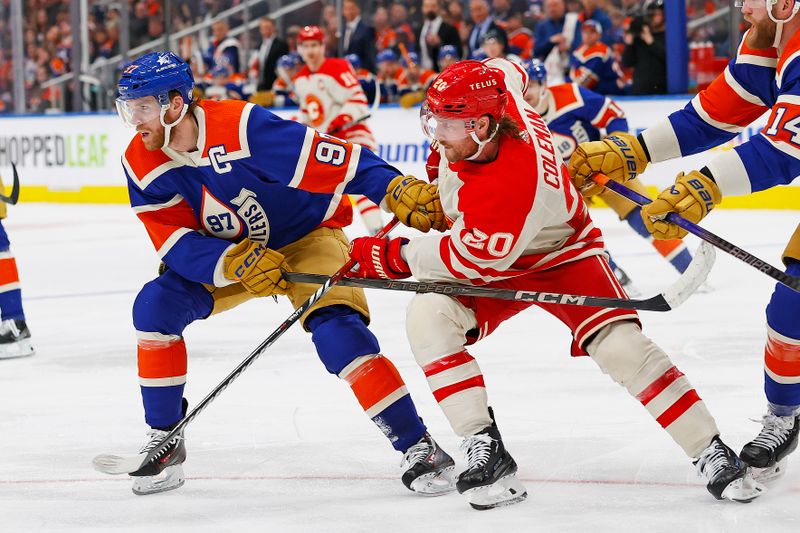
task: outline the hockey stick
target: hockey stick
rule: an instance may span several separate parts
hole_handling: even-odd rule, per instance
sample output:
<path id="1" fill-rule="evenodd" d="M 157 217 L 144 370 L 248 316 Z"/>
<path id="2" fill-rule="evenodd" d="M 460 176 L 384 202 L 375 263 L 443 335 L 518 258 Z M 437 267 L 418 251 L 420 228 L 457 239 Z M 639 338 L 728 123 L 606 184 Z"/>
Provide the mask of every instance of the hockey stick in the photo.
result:
<path id="1" fill-rule="evenodd" d="M 370 118 L 373 116 L 369 113 L 357 119 L 351 121 L 332 130 L 326 133 L 329 135 L 333 135 L 341 131 L 345 130 Z"/>
<path id="2" fill-rule="evenodd" d="M 158 460 L 164 450 L 175 441 L 182 438 L 181 434 L 186 427 L 218 396 L 250 366 L 312 306 L 318 301 L 335 285 L 340 282 L 357 263 L 351 258 L 337 272 L 330 276 L 323 276 L 325 279 L 320 288 L 307 300 L 300 306 L 202 400 L 167 434 L 161 442 L 147 453 L 142 453 L 125 457 L 107 454 L 98 455 L 93 460 L 93 467 L 98 471 L 109 474 L 125 474 L 135 472 Z M 395 217 L 374 236 L 383 237 L 388 233 L 398 224 L 399 220 Z"/>
<path id="3" fill-rule="evenodd" d="M 715 257 L 714 248 L 703 241 L 695 253 L 692 261 L 687 269 L 674 284 L 661 293 L 648 299 L 636 300 L 621 298 L 587 296 L 557 293 L 471 286 L 447 283 L 344 277 L 338 283 L 345 286 L 422 293 L 434 293 L 452 296 L 470 296 L 536 303 L 630 309 L 662 312 L 672 310 L 684 302 L 705 280 L 714 263 Z M 324 275 L 290 272 L 284 272 L 283 277 L 291 282 L 300 283 L 322 284 L 328 279 Z"/>
<path id="4" fill-rule="evenodd" d="M 20 190 L 19 179 L 16 167 L 12 161 L 11 165 L 13 173 L 13 181 L 11 193 L 7 196 L 3 194 L 0 194 L 0 201 L 4 202 L 11 205 L 16 205 L 18 201 Z"/>
<path id="5" fill-rule="evenodd" d="M 669 222 L 673 223 L 747 264 L 795 291 L 800 293 L 800 277 L 790 275 L 764 261 L 724 239 L 675 213 L 670 213 L 664 218 Z M 641 206 L 650 203 L 652 200 L 612 180 L 602 174 L 595 174 L 592 179 L 598 184 L 608 188 L 617 194 L 626 198 Z"/>

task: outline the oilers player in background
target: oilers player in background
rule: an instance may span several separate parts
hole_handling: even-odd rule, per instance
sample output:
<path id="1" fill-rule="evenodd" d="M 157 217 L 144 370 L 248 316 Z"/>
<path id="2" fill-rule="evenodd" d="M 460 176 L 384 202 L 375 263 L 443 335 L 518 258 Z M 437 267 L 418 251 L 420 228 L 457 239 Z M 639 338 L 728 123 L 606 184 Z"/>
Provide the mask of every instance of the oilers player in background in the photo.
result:
<path id="1" fill-rule="evenodd" d="M 376 96 L 380 96 L 376 93 L 377 87 L 377 82 L 374 74 L 361 66 L 361 60 L 357 54 L 349 54 L 344 57 L 350 64 L 355 72 L 360 85 L 366 96 L 370 107 L 374 104 Z"/>
<path id="2" fill-rule="evenodd" d="M 461 61 L 442 72 L 431 85 L 421 112 L 422 126 L 440 154 L 437 185 L 446 216 L 453 224 L 448 234 L 407 238 L 359 237 L 352 242 L 351 257 L 358 262 L 361 276 L 397 279 L 413 276 L 420 281 L 443 281 L 516 290 L 548 291 L 618 297 L 626 295 L 606 262 L 602 233 L 593 224 L 585 202 L 571 181 L 551 134 L 541 117 L 523 100 L 528 77 L 521 66 L 498 57 L 485 62 Z M 431 390 L 456 434 L 464 438 L 462 446 L 468 467 L 458 477 L 457 488 L 473 507 L 481 510 L 524 500 L 525 488 L 516 478 L 517 465 L 505 447 L 488 400 L 486 383 L 477 361 L 466 347 L 493 333 L 500 324 L 535 304 L 477 297 L 453 297 L 441 293 L 415 294 L 407 310 L 406 330 L 414 356 L 424 372 Z M 557 318 L 572 331 L 572 356 L 590 356 L 600 369 L 628 391 L 693 461 L 714 497 L 746 502 L 758 497 L 764 489 L 753 481 L 742 462 L 720 439 L 717 425 L 694 387 L 660 347 L 643 334 L 637 313 L 631 310 L 548 304 L 539 306 Z"/>
<path id="3" fill-rule="evenodd" d="M 628 124 L 623 111 L 612 99 L 571 82 L 547 87 L 547 72 L 543 63 L 535 59 L 524 64 L 530 80 L 524 98 L 543 118 L 552 132 L 558 149 L 563 159 L 568 160 L 580 142 L 600 140 L 603 135 L 628 134 Z M 625 221 L 637 234 L 650 241 L 654 248 L 679 272 L 683 273 L 692 260 L 691 254 L 682 239 L 657 240 L 652 237 L 643 224 L 640 214 L 641 208 L 636 204 L 609 191 L 604 191 L 599 195 L 616 213 L 621 221 Z M 620 281 L 630 293 L 637 293 L 631 280 L 624 270 L 610 257 L 610 263 Z M 625 183 L 629 188 L 643 195 L 649 195 L 646 187 L 636 178 Z"/>
<path id="4" fill-rule="evenodd" d="M 726 196 L 744 195 L 792 182 L 800 173 L 800 142 L 797 125 L 800 121 L 800 5 L 797 0 L 738 0 L 736 4 L 751 27 L 746 32 L 735 56 L 720 76 L 685 107 L 635 137 L 618 135 L 615 139 L 581 144 L 570 159 L 569 167 L 577 186 L 586 188 L 586 194 L 595 194 L 599 187 L 588 182 L 592 174 L 601 171 L 616 181 L 625 182 L 643 171 L 648 164 L 698 153 L 731 140 L 768 110 L 767 127 L 746 142 L 713 158 L 702 169 L 679 174 L 674 185 L 661 193 L 655 201 L 642 209 L 643 222 L 657 239 L 673 239 L 686 235 L 686 231 L 661 219 L 671 211 L 698 223 Z M 741 458 L 756 469 L 756 477 L 766 481 L 774 480 L 783 473 L 786 456 L 797 447 L 800 416 L 800 294 L 778 283 L 766 308 L 767 336 L 764 358 L 764 373 L 767 410 L 760 433 L 742 449 Z M 783 255 L 787 274 L 800 277 L 800 229 L 799 225 L 789 240 Z"/>
<path id="5" fill-rule="evenodd" d="M 453 45 L 445 45 L 440 48 L 438 56 L 438 60 L 439 64 L 441 70 L 443 70 L 451 65 L 456 62 L 460 60 L 460 53 L 458 49 Z"/>
<path id="6" fill-rule="evenodd" d="M 348 243 L 341 228 L 352 220 L 352 207 L 343 194 L 360 193 L 385 204 L 405 223 L 424 231 L 430 229 L 431 219 L 438 211 L 437 227 L 444 222 L 434 185 L 398 175 L 398 171 L 360 145 L 320 133 L 294 121 L 283 120 L 255 104 L 238 101 L 192 101 L 192 74 L 187 64 L 171 52 L 153 52 L 134 61 L 121 75 L 117 108 L 124 122 L 137 130 L 122 158 L 132 207 L 147 231 L 166 270 L 140 290 L 132 310 L 137 339 L 139 376 L 149 440 L 141 452 L 151 449 L 184 415 L 188 404 L 182 395 L 187 376 L 187 350 L 182 334 L 186 326 L 256 297 L 287 295 L 295 308 L 308 299 L 317 287 L 286 282 L 281 276 L 281 269 L 332 274 L 346 262 Z M 300 319 L 327 370 L 348 383 L 365 411 L 404 458 L 403 482 L 413 491 L 437 494 L 451 490 L 453 460 L 430 438 L 394 365 L 380 353 L 378 341 L 368 328 L 369 312 L 364 293 L 336 286 Z M 149 494 L 181 487 L 186 449 L 183 437 L 172 443 L 159 463 L 133 473 L 135 494 Z"/>
<path id="7" fill-rule="evenodd" d="M 323 132 L 359 144 L 377 153 L 378 145 L 368 124 L 369 110 L 367 98 L 359 83 L 354 70 L 346 60 L 339 58 L 325 58 L 324 35 L 319 26 L 305 26 L 298 34 L 298 50 L 305 63 L 293 80 L 295 93 L 300 105 L 299 122 Z M 375 233 L 383 227 L 380 208 L 366 196 L 356 195 L 354 199 L 357 208 L 369 233 Z"/>
<path id="8" fill-rule="evenodd" d="M 34 355 L 34 350 L 31 343 L 31 335 L 26 323 L 21 297 L 21 287 L 15 258 L 10 249 L 10 243 L 2 221 L 7 215 L 7 204 L 0 200 L 0 359 L 7 359 Z"/>

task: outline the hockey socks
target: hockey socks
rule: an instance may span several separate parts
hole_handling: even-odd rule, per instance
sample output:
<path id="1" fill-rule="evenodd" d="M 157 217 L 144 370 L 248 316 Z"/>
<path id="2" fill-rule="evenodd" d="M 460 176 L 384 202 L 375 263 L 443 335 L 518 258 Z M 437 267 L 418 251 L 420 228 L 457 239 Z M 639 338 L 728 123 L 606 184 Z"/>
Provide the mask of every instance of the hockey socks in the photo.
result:
<path id="1" fill-rule="evenodd" d="M 145 413 L 146 424 L 154 428 L 167 428 L 183 418 L 184 410 L 182 401 L 187 371 L 187 352 L 183 338 L 176 335 L 137 331 L 137 343 L 139 378 Z"/>
<path id="2" fill-rule="evenodd" d="M 334 305 L 317 310 L 307 319 L 306 324 L 312 332 L 312 338 L 320 358 L 328 371 L 348 382 L 361 406 L 397 450 L 405 451 L 420 440 L 427 430 L 420 420 L 412 400 L 400 375 L 392 363 L 380 353 L 378 341 L 366 326 L 360 314 L 345 305 Z"/>
<path id="3" fill-rule="evenodd" d="M 641 217 L 641 207 L 637 207 L 626 216 L 625 220 L 634 231 L 644 238 L 651 242 L 652 246 L 666 259 L 669 261 L 678 272 L 683 273 L 688 267 L 691 262 L 692 258 L 691 254 L 682 239 L 657 240 L 652 237 L 646 228 Z"/>
<path id="4" fill-rule="evenodd" d="M 25 321 L 21 298 L 21 292 L 17 267 L 15 259 L 8 248 L 0 252 L 0 313 L 2 320 L 16 319 Z"/>

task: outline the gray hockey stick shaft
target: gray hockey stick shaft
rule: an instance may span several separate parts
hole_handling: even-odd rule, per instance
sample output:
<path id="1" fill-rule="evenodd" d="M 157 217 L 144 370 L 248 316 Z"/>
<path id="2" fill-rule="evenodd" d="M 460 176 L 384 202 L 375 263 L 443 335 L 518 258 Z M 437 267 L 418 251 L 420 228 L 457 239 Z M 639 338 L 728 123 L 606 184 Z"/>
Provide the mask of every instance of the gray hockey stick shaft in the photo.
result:
<path id="1" fill-rule="evenodd" d="M 94 458 L 93 465 L 99 471 L 111 474 L 119 474 L 135 472 L 139 470 L 149 463 L 157 460 L 165 449 L 180 436 L 183 430 L 215 399 L 249 367 L 311 307 L 318 301 L 335 285 L 339 283 L 357 263 L 351 259 L 332 276 L 323 276 L 324 280 L 321 287 L 307 300 L 302 304 L 285 320 L 254 350 L 204 398 L 192 409 L 185 416 L 163 439 L 163 440 L 143 457 L 139 455 L 127 458 L 111 455 L 101 455 Z M 398 219 L 394 217 L 384 228 L 377 233 L 375 237 L 383 237 L 391 231 L 398 223 Z"/>
<path id="2" fill-rule="evenodd" d="M 691 265 L 675 284 L 662 293 L 647 299 L 632 299 L 588 296 L 558 293 L 471 286 L 449 283 L 345 277 L 338 281 L 340 285 L 363 288 L 422 293 L 434 293 L 452 296 L 470 296 L 545 304 L 585 306 L 628 309 L 663 312 L 671 310 L 685 301 L 705 279 L 714 262 L 714 250 L 704 242 L 696 252 Z M 321 284 L 328 280 L 326 276 L 306 273 L 284 272 L 283 277 L 289 281 L 299 283 Z"/>

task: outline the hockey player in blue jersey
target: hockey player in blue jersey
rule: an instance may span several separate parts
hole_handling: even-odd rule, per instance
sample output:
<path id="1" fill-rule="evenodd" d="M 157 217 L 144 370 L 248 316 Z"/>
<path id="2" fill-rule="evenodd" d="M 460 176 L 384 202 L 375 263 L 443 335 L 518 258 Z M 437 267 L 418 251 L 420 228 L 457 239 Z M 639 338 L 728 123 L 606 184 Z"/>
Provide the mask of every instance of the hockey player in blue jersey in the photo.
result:
<path id="1" fill-rule="evenodd" d="M 133 305 L 133 320 L 137 338 L 139 376 L 149 438 L 142 451 L 152 448 L 184 415 L 188 404 L 183 398 L 188 353 L 182 334 L 186 326 L 256 297 L 285 294 L 296 308 L 317 289 L 315 285 L 289 284 L 280 276 L 283 269 L 332 274 L 346 262 L 348 243 L 342 229 L 352 219 L 352 209 L 344 194 L 364 194 L 377 203 L 384 202 L 404 223 L 423 231 L 445 225 L 435 186 L 404 176 L 367 149 L 278 117 L 258 106 L 240 101 L 192 101 L 192 74 L 187 64 L 171 52 L 153 52 L 136 60 L 123 72 L 119 84 L 118 113 L 137 132 L 122 157 L 132 207 L 146 229 L 166 270 L 142 288 Z M 360 404 L 397 450 L 404 453 L 403 483 L 411 490 L 435 495 L 452 490 L 453 461 L 429 436 L 394 365 L 381 354 L 377 340 L 367 327 L 369 312 L 363 291 L 336 286 L 300 319 L 327 370 L 349 384 Z M 132 472 L 135 494 L 149 494 L 181 487 L 186 450 L 183 438 L 172 444 L 156 467 Z"/>
<path id="2" fill-rule="evenodd" d="M 10 243 L 5 229 L 1 221 L 7 215 L 7 206 L 5 202 L 0 201 L 0 359 L 7 359 L 34 355 L 35 352 L 31 344 L 31 335 L 27 326 L 22 305 L 20 282 L 15 258 L 10 249 Z"/>
<path id="3" fill-rule="evenodd" d="M 563 160 L 568 160 L 579 143 L 600 140 L 604 134 L 622 133 L 627 136 L 628 124 L 623 110 L 611 99 L 574 83 L 567 83 L 551 86 L 546 86 L 547 74 L 543 62 L 536 59 L 524 64 L 529 77 L 528 87 L 524 98 L 543 118 L 552 132 Z M 655 240 L 646 229 L 641 219 L 639 206 L 609 191 L 605 191 L 599 195 L 617 214 L 621 220 L 626 222 L 637 234 L 650 241 L 654 248 L 680 272 L 684 272 L 692 260 L 691 254 L 681 239 L 663 241 Z M 629 292 L 636 292 L 629 277 L 611 258 L 610 263 L 616 276 Z M 626 183 L 629 188 L 644 195 L 649 194 L 646 188 L 637 178 Z"/>
<path id="4" fill-rule="evenodd" d="M 744 195 L 792 182 L 800 173 L 800 17 L 800 3 L 796 0 L 738 0 L 736 4 L 751 27 L 746 33 L 735 56 L 720 76 L 685 107 L 635 137 L 620 135 L 612 139 L 581 144 L 568 163 L 575 183 L 589 194 L 597 192 L 598 187 L 587 182 L 592 174 L 601 171 L 616 181 L 623 182 L 642 172 L 648 164 L 698 153 L 731 140 L 753 121 L 769 111 L 767 126 L 759 133 L 740 145 L 713 158 L 702 169 L 679 174 L 674 185 L 661 193 L 656 200 L 642 210 L 643 222 L 657 239 L 670 239 L 686 235 L 684 230 L 662 219 L 670 212 L 675 212 L 694 222 L 702 220 L 724 196 Z M 781 475 L 786 457 L 797 447 L 800 422 L 800 294 L 778 283 L 766 308 L 767 334 L 764 361 L 765 390 L 768 407 L 760 433 L 742 449 L 741 458 L 756 469 L 757 477 L 767 481 Z M 787 244 L 783 257 L 787 274 L 800 276 L 800 225 Z M 714 457 L 702 464 L 713 468 Z"/>

